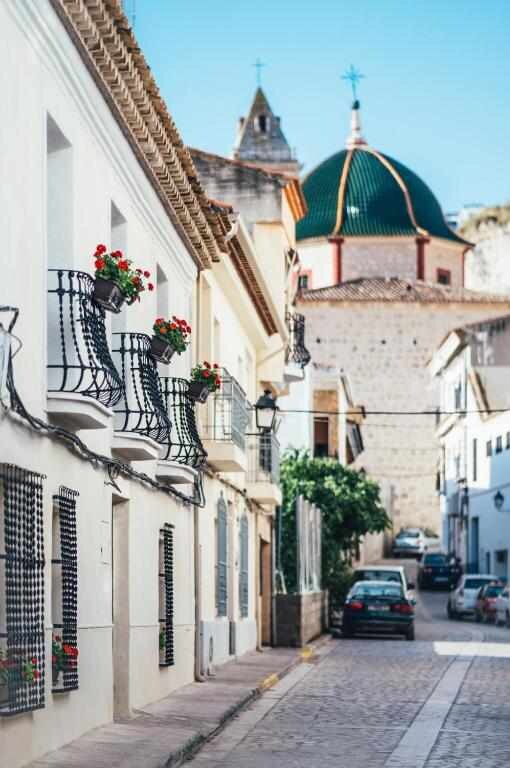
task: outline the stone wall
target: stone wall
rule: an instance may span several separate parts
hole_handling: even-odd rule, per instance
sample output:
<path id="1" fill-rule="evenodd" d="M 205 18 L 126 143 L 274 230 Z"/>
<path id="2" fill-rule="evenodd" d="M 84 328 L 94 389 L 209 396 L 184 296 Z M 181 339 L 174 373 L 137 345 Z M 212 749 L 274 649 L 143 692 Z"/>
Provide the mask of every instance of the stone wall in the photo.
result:
<path id="1" fill-rule="evenodd" d="M 276 595 L 276 646 L 302 647 L 311 640 L 319 636 L 329 626 L 328 609 L 328 591 L 322 591 L 313 593 L 280 595 Z"/>
<path id="2" fill-rule="evenodd" d="M 332 375 L 347 373 L 355 402 L 365 405 L 367 411 L 382 411 L 435 410 L 439 400 L 426 366 L 433 353 L 448 331 L 467 323 L 509 313 L 510 297 L 508 304 L 446 302 L 438 304 L 419 302 L 300 302 L 299 311 L 305 313 L 307 326 L 307 343 L 312 356 L 314 388 L 321 389 L 321 375 L 329 383 Z M 363 426 L 364 452 L 357 458 L 355 466 L 364 467 L 368 474 L 380 483 L 383 500 L 397 530 L 403 525 L 420 525 L 440 532 L 439 502 L 436 492 L 436 475 L 438 454 L 434 416 L 378 416 L 368 414 Z"/>
<path id="3" fill-rule="evenodd" d="M 356 243 L 353 238 L 342 243 L 342 281 L 346 281 L 365 277 L 397 277 L 410 280 L 416 280 L 417 260 L 417 246 L 414 238 L 398 240 L 392 239 L 385 242 L 381 240 L 373 241 L 360 239 Z"/>

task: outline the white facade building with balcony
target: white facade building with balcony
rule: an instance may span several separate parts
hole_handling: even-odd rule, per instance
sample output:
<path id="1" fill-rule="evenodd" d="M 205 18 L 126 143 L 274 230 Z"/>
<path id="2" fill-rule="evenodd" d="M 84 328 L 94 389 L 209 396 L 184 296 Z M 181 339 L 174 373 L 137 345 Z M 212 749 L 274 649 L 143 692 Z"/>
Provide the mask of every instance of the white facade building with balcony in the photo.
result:
<path id="1" fill-rule="evenodd" d="M 467 571 L 495 574 L 506 581 L 509 577 L 510 523 L 510 382 L 510 318 L 506 316 L 486 322 L 465 326 L 450 333 L 436 352 L 429 366 L 431 374 L 439 381 L 441 410 L 436 433 L 440 446 L 438 470 L 438 489 L 441 495 L 442 547 L 459 557 Z"/>

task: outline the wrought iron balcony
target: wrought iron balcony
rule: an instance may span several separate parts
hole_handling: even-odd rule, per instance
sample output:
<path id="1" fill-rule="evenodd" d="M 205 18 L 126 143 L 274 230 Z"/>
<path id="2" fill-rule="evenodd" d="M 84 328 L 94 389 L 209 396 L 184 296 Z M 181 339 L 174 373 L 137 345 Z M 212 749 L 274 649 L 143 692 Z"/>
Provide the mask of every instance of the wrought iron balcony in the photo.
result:
<path id="1" fill-rule="evenodd" d="M 195 403 L 188 394 L 188 380 L 182 378 L 168 377 L 161 377 L 162 392 L 166 410 L 172 425 L 170 435 L 170 439 L 165 452 L 162 456 L 163 459 L 199 469 L 205 462 L 207 455 L 200 438 L 196 422 Z"/>
<path id="2" fill-rule="evenodd" d="M 248 495 L 263 504 L 277 505 L 281 503 L 281 492 L 279 487 L 280 475 L 280 446 L 276 436 L 272 431 L 248 435 L 248 460 L 247 489 Z"/>
<path id="3" fill-rule="evenodd" d="M 165 402 L 156 364 L 150 353 L 150 337 L 140 333 L 114 333 L 114 359 L 118 364 L 124 386 L 123 396 L 119 404 L 114 408 L 115 420 L 115 432 L 113 449 L 127 460 L 158 458 L 162 446 L 170 443 L 171 424 Z"/>
<path id="4" fill-rule="evenodd" d="M 202 419 L 202 433 L 207 451 L 209 463 L 215 468 L 221 471 L 246 471 L 246 459 L 245 455 L 246 441 L 245 431 L 248 423 L 248 405 L 245 392 L 237 381 L 226 369 L 222 369 L 221 374 L 222 383 L 220 389 L 209 398 L 205 407 Z"/>
<path id="5" fill-rule="evenodd" d="M 50 269 L 48 279 L 48 393 L 48 412 L 69 426 L 77 428 L 92 428 L 96 426 L 106 426 L 104 420 L 108 413 L 107 409 L 116 405 L 123 395 L 123 381 L 114 363 L 108 345 L 104 310 L 92 300 L 94 279 L 87 273 L 77 271 Z M 88 398 L 89 410 L 80 402 L 81 398 Z M 92 408 L 94 401 L 98 405 Z"/>
<path id="6" fill-rule="evenodd" d="M 305 317 L 299 313 L 292 313 L 288 312 L 286 315 L 286 321 L 289 333 L 289 337 L 285 360 L 287 364 L 294 364 L 298 366 L 302 369 L 308 365 L 311 359 L 311 356 L 305 345 Z"/>

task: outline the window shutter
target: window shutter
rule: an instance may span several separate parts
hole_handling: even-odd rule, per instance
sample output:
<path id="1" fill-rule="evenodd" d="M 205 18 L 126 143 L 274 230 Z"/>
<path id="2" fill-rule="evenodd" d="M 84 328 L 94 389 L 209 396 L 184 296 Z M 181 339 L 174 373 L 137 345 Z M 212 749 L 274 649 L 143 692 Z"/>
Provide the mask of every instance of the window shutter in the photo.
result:
<path id="1" fill-rule="evenodd" d="M 217 609 L 218 616 L 227 616 L 228 589 L 227 586 L 228 571 L 227 554 L 227 506 L 223 495 L 220 495 L 217 505 Z"/>
<path id="2" fill-rule="evenodd" d="M 174 581 L 173 577 L 174 563 L 174 552 L 173 529 L 171 525 L 167 524 L 160 533 L 160 541 L 162 538 L 162 556 L 160 560 L 159 584 L 160 606 L 159 633 L 160 666 L 171 666 L 175 664 L 174 647 Z"/>
<path id="3" fill-rule="evenodd" d="M 247 516 L 244 514 L 241 519 L 240 526 L 240 563 L 239 586 L 240 614 L 243 618 L 248 617 L 249 599 L 249 528 Z"/>

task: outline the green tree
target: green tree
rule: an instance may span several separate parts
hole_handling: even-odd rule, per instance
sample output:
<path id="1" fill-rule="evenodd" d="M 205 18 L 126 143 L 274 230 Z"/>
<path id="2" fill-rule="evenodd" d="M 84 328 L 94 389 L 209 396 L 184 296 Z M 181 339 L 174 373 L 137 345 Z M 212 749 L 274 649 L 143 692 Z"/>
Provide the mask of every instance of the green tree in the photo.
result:
<path id="1" fill-rule="evenodd" d="M 322 510 L 322 587 L 330 590 L 331 602 L 341 599 L 345 593 L 349 570 L 350 553 L 365 534 L 385 531 L 390 525 L 390 521 L 381 503 L 379 485 L 361 472 L 342 466 L 337 460 L 330 458 L 311 458 L 307 451 L 290 451 L 283 456 L 281 468 L 281 481 L 283 500 L 281 514 L 281 565 L 289 592 L 296 589 L 296 533 L 295 502 L 299 494 Z"/>

